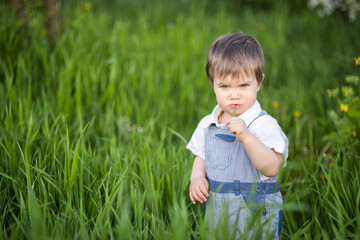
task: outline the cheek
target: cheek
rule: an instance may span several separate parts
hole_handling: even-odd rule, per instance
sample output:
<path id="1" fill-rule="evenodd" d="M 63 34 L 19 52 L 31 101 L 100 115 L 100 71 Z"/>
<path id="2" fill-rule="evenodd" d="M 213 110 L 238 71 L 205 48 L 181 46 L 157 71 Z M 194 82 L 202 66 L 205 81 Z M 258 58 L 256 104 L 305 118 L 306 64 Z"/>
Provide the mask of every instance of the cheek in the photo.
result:
<path id="1" fill-rule="evenodd" d="M 222 100 L 221 99 L 219 95 L 217 93 L 216 95 L 216 99 L 218 103 Z"/>
<path id="2" fill-rule="evenodd" d="M 224 101 L 222 100 L 226 99 L 226 94 L 225 94 L 222 92 L 218 92 L 220 91 L 216 92 L 215 91 L 216 98 L 218 102 L 220 101 Z"/>

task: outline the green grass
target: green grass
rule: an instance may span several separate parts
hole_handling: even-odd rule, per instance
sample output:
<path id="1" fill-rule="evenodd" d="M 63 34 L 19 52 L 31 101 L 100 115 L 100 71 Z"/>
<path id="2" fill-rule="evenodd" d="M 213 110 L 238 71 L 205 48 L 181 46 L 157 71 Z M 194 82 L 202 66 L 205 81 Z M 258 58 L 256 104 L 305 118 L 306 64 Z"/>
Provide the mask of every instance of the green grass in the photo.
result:
<path id="1" fill-rule="evenodd" d="M 41 7 L 29 6 L 28 23 L 19 22 L 6 4 L 0 3 L 0 178 L 0 239 L 160 239 L 164 238 L 187 239 L 214 239 L 218 236 L 228 236 L 221 230 L 215 235 L 208 234 L 203 217 L 204 206 L 192 205 L 188 196 L 189 179 L 194 158 L 185 146 L 200 119 L 211 111 L 216 103 L 211 87 L 206 78 L 205 69 L 207 50 L 213 40 L 220 35 L 234 31 L 241 31 L 254 35 L 262 45 L 266 60 L 266 77 L 258 98 L 262 107 L 276 118 L 290 140 L 288 164 L 280 174 L 281 190 L 285 200 L 282 239 L 360 239 L 360 207 L 359 138 L 359 126 L 357 122 L 357 137 L 340 131 L 337 122 L 347 117 L 339 108 L 339 102 L 329 97 L 326 90 L 345 85 L 345 75 L 359 75 L 360 68 L 355 66 L 353 59 L 360 55 L 358 40 L 359 21 L 352 23 L 342 21 L 337 16 L 321 19 L 309 10 L 293 11 L 281 0 L 270 9 L 256 8 L 246 1 L 242 8 L 229 1 L 216 5 L 211 1 L 158 1 L 154 3 L 117 1 L 105 4 L 91 3 L 63 4 L 60 29 L 56 45 L 51 49 L 45 36 Z M 340 120 L 328 116 L 332 109 Z M 279 108 L 272 108 L 275 101 L 279 102 Z M 294 117 L 295 111 L 301 112 L 301 117 Z M 348 139 L 346 144 L 334 139 Z"/>

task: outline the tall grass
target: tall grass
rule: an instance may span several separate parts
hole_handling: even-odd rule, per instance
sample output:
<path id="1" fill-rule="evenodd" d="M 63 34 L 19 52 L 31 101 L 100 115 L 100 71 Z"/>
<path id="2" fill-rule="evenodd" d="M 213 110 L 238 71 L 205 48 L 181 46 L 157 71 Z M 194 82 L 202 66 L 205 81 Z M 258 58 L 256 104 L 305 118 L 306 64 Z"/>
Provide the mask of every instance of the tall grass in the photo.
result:
<path id="1" fill-rule="evenodd" d="M 217 238 L 208 234 L 203 218 L 204 206 L 191 204 L 188 197 L 188 189 L 193 157 L 184 147 L 200 119 L 211 111 L 216 102 L 210 85 L 207 81 L 204 69 L 208 47 L 215 38 L 230 31 L 242 31 L 253 35 L 261 42 L 266 58 L 266 76 L 259 98 L 263 108 L 276 117 L 290 141 L 290 153 L 287 165 L 280 174 L 281 189 L 285 200 L 282 238 L 286 239 L 307 238 L 339 239 L 348 238 L 359 239 L 360 193 L 358 151 L 355 146 L 347 147 L 323 136 L 338 132 L 328 114 L 329 109 L 338 110 L 338 103 L 327 97 L 327 90 L 344 84 L 344 75 L 360 72 L 353 62 L 359 48 L 357 32 L 359 24 L 339 21 L 337 17 L 319 19 L 316 14 L 308 11 L 293 12 L 281 1 L 268 11 L 245 6 L 233 11 L 229 2 L 213 6 L 211 1 L 159 1 L 152 3 L 117 1 L 110 5 L 86 2 L 70 6 L 65 3 L 62 9 L 62 23 L 56 45 L 52 50 L 46 39 L 42 24 L 43 15 L 38 8 L 30 8 L 28 22 L 20 23 L 5 2 L 0 4 L 1 21 L 0 30 L 0 179 L 1 239 L 108 239 Z M 276 100 L 279 104 L 278 109 L 272 106 Z M 220 229 L 219 236 L 225 236 Z"/>

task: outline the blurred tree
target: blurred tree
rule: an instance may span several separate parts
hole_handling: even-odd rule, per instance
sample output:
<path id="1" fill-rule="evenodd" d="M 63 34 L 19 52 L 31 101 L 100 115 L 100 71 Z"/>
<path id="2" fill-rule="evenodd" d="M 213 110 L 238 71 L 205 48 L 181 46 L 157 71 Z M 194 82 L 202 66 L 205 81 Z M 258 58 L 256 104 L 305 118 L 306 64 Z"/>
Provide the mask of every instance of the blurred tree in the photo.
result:
<path id="1" fill-rule="evenodd" d="M 58 24 L 58 11 L 60 3 L 60 0 L 46 0 L 46 12 L 45 25 L 47 36 L 52 46 L 54 46 L 56 40 Z"/>
<path id="2" fill-rule="evenodd" d="M 51 46 L 53 47 L 56 41 L 58 25 L 59 25 L 58 14 L 61 0 L 43 0 L 45 4 L 41 4 L 43 6 L 45 5 L 45 22 L 44 24 L 47 36 Z M 26 23 L 27 18 L 26 16 L 26 12 L 24 6 L 24 1 L 26 0 L 11 0 L 11 4 L 14 9 L 15 9 L 17 17 L 23 22 Z"/>
<path id="3" fill-rule="evenodd" d="M 17 17 L 22 21 L 24 22 L 26 21 L 26 17 L 24 9 L 23 2 L 20 0 L 12 0 L 11 4 L 14 9 L 15 7 Z"/>

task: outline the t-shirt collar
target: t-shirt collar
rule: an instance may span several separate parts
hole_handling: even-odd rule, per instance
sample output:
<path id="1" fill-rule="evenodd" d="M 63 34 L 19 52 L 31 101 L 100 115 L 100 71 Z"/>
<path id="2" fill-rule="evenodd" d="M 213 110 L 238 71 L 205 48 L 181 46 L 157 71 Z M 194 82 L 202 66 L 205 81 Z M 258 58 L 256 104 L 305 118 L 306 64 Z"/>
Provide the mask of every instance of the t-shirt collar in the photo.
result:
<path id="1" fill-rule="evenodd" d="M 255 101 L 254 105 L 251 107 L 246 111 L 237 117 L 244 120 L 247 126 L 261 113 L 261 106 L 259 102 L 257 101 Z M 220 113 L 222 110 L 219 105 L 217 105 L 212 112 L 212 121 L 217 124 L 217 118 Z"/>

